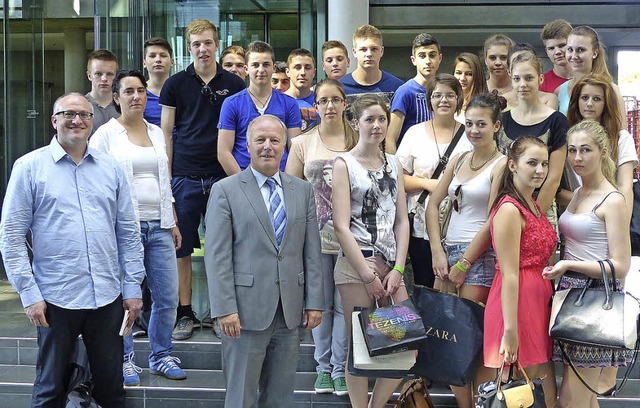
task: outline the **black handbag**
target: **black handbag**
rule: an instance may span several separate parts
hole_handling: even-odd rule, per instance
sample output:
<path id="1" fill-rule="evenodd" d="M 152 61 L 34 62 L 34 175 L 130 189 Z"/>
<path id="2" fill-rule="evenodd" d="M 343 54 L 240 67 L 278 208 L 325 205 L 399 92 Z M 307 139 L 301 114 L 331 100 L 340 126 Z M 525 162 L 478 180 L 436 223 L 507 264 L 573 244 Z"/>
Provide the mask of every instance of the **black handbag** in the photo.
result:
<path id="1" fill-rule="evenodd" d="M 427 337 L 421 317 L 412 301 L 408 299 L 395 304 L 391 296 L 392 305 L 373 308 L 364 308 L 360 314 L 360 321 L 369 355 L 373 357 L 401 351 L 417 350 Z"/>
<path id="2" fill-rule="evenodd" d="M 427 339 L 419 349 L 416 364 L 411 368 L 410 372 L 431 381 L 458 386 L 463 386 L 467 384 L 474 378 L 482 356 L 484 320 L 484 305 L 460 297 L 455 294 L 442 292 L 433 289 L 420 286 L 414 286 L 413 298 L 426 330 Z"/>
<path id="3" fill-rule="evenodd" d="M 546 408 L 545 398 L 541 379 L 530 380 L 526 373 L 518 361 L 510 366 L 508 379 L 503 383 L 502 378 L 504 367 L 504 362 L 495 380 L 480 385 L 478 389 L 479 397 L 475 408 L 518 408 L 522 407 L 527 408 Z M 514 364 L 524 378 L 517 381 L 513 375 Z"/>
<path id="4" fill-rule="evenodd" d="M 604 290 L 593 288 L 594 283 L 601 281 L 589 278 L 584 288 L 576 288 L 557 291 L 554 295 L 550 323 L 550 336 L 557 340 L 580 345 L 619 349 L 634 349 L 638 337 L 637 328 L 637 322 L 639 307 L 637 300 L 631 296 L 617 291 L 615 270 L 611 261 L 607 259 L 599 262 L 603 278 Z M 612 278 L 610 285 L 604 264 L 605 261 L 610 265 Z"/>

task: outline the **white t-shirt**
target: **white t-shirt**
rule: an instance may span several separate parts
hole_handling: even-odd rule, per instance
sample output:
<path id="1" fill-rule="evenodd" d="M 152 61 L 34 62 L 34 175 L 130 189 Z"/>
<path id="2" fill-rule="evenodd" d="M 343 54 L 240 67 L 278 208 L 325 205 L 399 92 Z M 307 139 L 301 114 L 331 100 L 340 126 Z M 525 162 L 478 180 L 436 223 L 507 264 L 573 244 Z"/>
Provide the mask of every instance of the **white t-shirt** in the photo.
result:
<path id="1" fill-rule="evenodd" d="M 449 143 L 436 143 L 427 136 L 426 125 L 427 122 L 423 122 L 410 127 L 407 131 L 398 149 L 396 154 L 405 171 L 414 176 L 425 178 L 431 178 L 438 165 L 440 158 L 447 150 Z M 417 201 L 422 191 L 408 194 L 408 211 L 415 211 L 414 224 L 414 236 L 423 238 L 428 240 L 428 235 L 426 230 L 425 217 L 425 209 L 429 198 L 428 196 L 423 205 L 418 205 Z M 449 157 L 452 157 L 462 152 L 467 151 L 472 149 L 472 145 L 467 138 L 466 134 L 463 134 Z"/>

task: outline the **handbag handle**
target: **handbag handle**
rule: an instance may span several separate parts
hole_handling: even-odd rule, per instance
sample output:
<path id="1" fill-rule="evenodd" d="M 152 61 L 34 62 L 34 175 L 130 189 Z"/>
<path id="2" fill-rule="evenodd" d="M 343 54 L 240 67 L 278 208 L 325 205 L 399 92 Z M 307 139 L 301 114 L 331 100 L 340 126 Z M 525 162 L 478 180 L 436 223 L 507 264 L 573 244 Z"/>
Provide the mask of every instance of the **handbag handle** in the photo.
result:
<path id="1" fill-rule="evenodd" d="M 604 265 L 604 261 L 598 260 L 599 267 L 600 266 L 605 289 L 605 299 L 602 307 L 604 311 L 605 310 L 611 310 L 613 306 L 612 294 L 606 272 L 606 269 Z M 579 295 L 574 302 L 574 306 L 579 307 L 583 306 L 584 302 L 583 299 L 588 289 L 594 285 L 595 281 L 593 278 L 589 278 L 586 283 Z"/>
<path id="2" fill-rule="evenodd" d="M 611 271 L 612 279 L 612 290 L 615 292 L 617 292 L 617 283 L 615 269 L 613 264 L 611 260 L 607 258 L 603 261 L 607 262 L 610 267 Z"/>
<path id="3" fill-rule="evenodd" d="M 509 372 L 509 377 L 507 383 L 514 380 L 513 375 L 513 366 L 515 365 L 524 378 L 526 382 L 531 388 L 533 391 L 535 388 L 535 384 L 531 381 L 523 368 L 517 359 L 515 363 L 511 364 Z M 502 376 L 504 368 L 505 362 L 503 359 L 503 361 L 497 377 L 496 384 L 497 387 L 496 394 L 501 401 L 504 398 L 501 390 L 502 382 Z"/>

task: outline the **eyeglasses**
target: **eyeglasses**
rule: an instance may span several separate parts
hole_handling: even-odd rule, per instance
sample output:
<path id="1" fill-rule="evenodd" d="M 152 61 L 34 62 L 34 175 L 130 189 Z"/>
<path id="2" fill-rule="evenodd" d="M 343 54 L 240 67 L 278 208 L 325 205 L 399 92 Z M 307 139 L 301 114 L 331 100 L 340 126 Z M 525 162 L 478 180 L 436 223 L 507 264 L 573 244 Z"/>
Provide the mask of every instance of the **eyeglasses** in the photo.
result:
<path id="1" fill-rule="evenodd" d="M 461 184 L 455 189 L 454 194 L 455 198 L 452 202 L 452 207 L 455 211 L 459 213 L 460 212 L 462 195 L 462 188 L 461 190 L 462 185 Z"/>
<path id="2" fill-rule="evenodd" d="M 339 97 L 334 97 L 332 98 L 322 98 L 316 101 L 316 104 L 320 106 L 324 106 L 328 104 L 330 101 L 334 106 L 336 105 L 344 102 L 344 99 Z"/>
<path id="3" fill-rule="evenodd" d="M 94 115 L 93 113 L 84 111 L 78 112 L 70 110 L 66 110 L 64 111 L 60 111 L 54 114 L 54 116 L 61 115 L 66 119 L 74 120 L 73 119 L 77 116 L 81 116 L 79 117 L 83 120 L 90 120 Z"/>
<path id="4" fill-rule="evenodd" d="M 219 102 L 217 96 L 217 94 L 210 88 L 208 84 L 205 84 L 201 89 L 201 94 L 209 98 L 209 102 L 213 105 L 217 105 Z"/>
<path id="5" fill-rule="evenodd" d="M 438 100 L 438 99 L 442 99 L 443 97 L 450 100 L 457 99 L 457 95 L 454 93 L 448 93 L 444 94 L 440 93 L 435 93 L 431 94 L 431 99 Z"/>

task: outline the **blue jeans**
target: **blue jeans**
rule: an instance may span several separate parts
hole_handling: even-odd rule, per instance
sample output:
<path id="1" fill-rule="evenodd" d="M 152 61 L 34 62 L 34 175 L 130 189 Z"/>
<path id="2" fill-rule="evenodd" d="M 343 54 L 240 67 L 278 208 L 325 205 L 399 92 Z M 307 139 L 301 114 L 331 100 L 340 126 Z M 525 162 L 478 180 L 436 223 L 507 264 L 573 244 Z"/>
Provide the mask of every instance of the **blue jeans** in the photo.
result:
<path id="1" fill-rule="evenodd" d="M 325 302 L 320 325 L 311 330 L 315 346 L 314 358 L 318 363 L 317 372 L 330 372 L 332 375 L 332 379 L 345 376 L 345 368 L 347 353 L 347 337 L 342 303 L 339 292 L 334 284 L 334 267 L 338 255 L 322 254 L 322 262 L 324 282 L 324 290 Z"/>
<path id="2" fill-rule="evenodd" d="M 178 276 L 175 250 L 171 230 L 160 228 L 160 221 L 142 221 L 140 225 L 141 229 L 141 239 L 144 250 L 144 261 L 147 277 L 148 286 L 151 292 L 152 304 L 148 330 L 149 342 L 151 350 L 149 361 L 156 361 L 171 354 L 172 348 L 172 340 L 171 336 L 176 318 L 176 311 L 178 303 Z M 133 351 L 133 338 L 127 335 L 124 339 L 124 351 L 125 357 Z"/>

